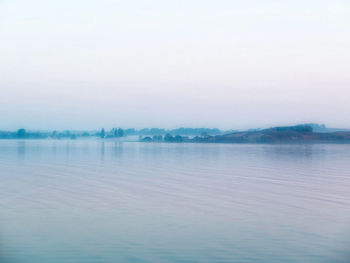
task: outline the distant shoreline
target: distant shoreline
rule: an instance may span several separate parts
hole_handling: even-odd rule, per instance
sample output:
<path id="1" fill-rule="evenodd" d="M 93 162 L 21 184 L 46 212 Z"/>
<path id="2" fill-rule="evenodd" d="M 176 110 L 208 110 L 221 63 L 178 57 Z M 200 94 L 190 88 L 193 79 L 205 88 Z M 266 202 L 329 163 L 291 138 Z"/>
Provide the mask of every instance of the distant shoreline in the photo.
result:
<path id="1" fill-rule="evenodd" d="M 133 129 L 124 130 L 120 128 L 116 128 L 109 131 L 101 130 L 100 132 L 96 131 L 89 132 L 85 131 L 75 132 L 71 131 L 57 132 L 28 132 L 24 129 L 20 129 L 16 132 L 0 131 L 0 139 L 4 139 L 35 140 L 39 139 L 56 140 L 68 139 L 72 140 L 79 139 L 90 139 L 113 140 L 134 142 L 175 143 L 219 143 L 242 144 L 340 144 L 350 144 L 350 131 L 337 129 L 329 129 L 324 126 L 315 126 L 315 124 L 307 125 L 277 127 L 266 129 L 259 129 L 244 131 L 220 131 L 219 129 L 193 128 L 183 128 L 172 130 L 156 129 L 158 128 L 148 129 L 144 129 L 137 131 Z"/>

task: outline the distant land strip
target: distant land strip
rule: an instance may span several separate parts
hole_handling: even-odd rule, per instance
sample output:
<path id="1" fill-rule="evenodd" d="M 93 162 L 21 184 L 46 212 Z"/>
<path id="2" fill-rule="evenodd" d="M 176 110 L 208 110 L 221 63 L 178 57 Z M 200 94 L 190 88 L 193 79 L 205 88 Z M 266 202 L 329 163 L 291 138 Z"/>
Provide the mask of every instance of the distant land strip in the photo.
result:
<path id="1" fill-rule="evenodd" d="M 128 129 L 114 128 L 109 131 L 102 129 L 98 131 L 39 131 L 27 131 L 24 129 L 19 129 L 15 132 L 7 131 L 0 131 L 0 139 L 85 139 L 89 138 L 110 139 L 126 140 L 128 141 L 181 143 L 185 142 L 192 143 L 283 143 L 350 143 L 350 130 L 334 128 L 328 128 L 324 125 L 314 124 L 300 124 L 302 125 L 277 127 L 265 129 L 252 129 L 244 131 L 237 131 L 233 130 L 225 131 L 215 128 L 182 128 L 170 130 L 155 128 L 146 128 L 138 130 L 132 128 Z"/>

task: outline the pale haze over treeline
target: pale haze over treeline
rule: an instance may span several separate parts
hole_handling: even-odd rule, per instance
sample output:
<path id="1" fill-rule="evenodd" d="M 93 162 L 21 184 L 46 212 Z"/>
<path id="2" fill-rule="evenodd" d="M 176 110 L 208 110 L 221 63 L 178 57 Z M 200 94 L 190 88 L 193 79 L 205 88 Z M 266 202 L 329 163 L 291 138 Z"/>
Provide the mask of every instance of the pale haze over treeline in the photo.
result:
<path id="1" fill-rule="evenodd" d="M 0 4 L 0 129 L 89 129 L 117 127 L 161 127 L 165 128 L 186 127 L 217 127 L 223 129 L 240 129 L 302 123 L 325 123 L 331 127 L 350 128 L 350 2 L 343 0 L 250 1 L 196 0 L 164 1 L 160 0 L 142 1 L 86 1 L 2 0 Z"/>

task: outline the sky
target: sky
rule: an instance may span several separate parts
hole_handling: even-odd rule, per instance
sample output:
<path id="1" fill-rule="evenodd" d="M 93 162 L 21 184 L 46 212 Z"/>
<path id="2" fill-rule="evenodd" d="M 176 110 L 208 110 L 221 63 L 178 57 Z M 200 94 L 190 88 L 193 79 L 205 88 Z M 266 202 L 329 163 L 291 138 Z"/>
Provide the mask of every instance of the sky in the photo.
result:
<path id="1" fill-rule="evenodd" d="M 350 128 L 350 0 L 249 0 L 147 0 L 112 1 L 108 0 L 0 0 L 0 129 L 9 130 L 21 128 L 34 129 L 95 129 L 117 127 L 162 127 L 166 128 L 187 127 L 218 127 L 224 129 L 240 129 L 313 122 L 326 124 L 331 127 Z"/>

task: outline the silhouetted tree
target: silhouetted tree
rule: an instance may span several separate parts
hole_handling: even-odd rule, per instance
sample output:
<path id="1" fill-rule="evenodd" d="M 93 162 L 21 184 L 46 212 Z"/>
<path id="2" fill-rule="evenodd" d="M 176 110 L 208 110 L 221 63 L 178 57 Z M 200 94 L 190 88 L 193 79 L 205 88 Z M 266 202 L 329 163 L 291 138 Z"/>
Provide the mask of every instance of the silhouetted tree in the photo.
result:
<path id="1" fill-rule="evenodd" d="M 169 133 L 164 136 L 164 141 L 167 142 L 173 142 L 174 141 L 174 137 L 170 134 Z"/>
<path id="2" fill-rule="evenodd" d="M 24 129 L 18 129 L 17 133 L 17 137 L 20 138 L 25 138 L 26 134 L 26 130 Z"/>
<path id="3" fill-rule="evenodd" d="M 144 142 L 152 142 L 153 141 L 151 137 L 147 136 L 141 140 Z"/>
<path id="4" fill-rule="evenodd" d="M 102 128 L 100 133 L 100 137 L 103 138 L 105 137 L 105 132 L 104 128 Z"/>
<path id="5" fill-rule="evenodd" d="M 119 128 L 118 131 L 118 137 L 123 137 L 124 135 L 124 130 L 121 128 Z"/>
<path id="6" fill-rule="evenodd" d="M 183 142 L 183 140 L 182 136 L 178 135 L 176 135 L 174 139 L 175 142 Z"/>

